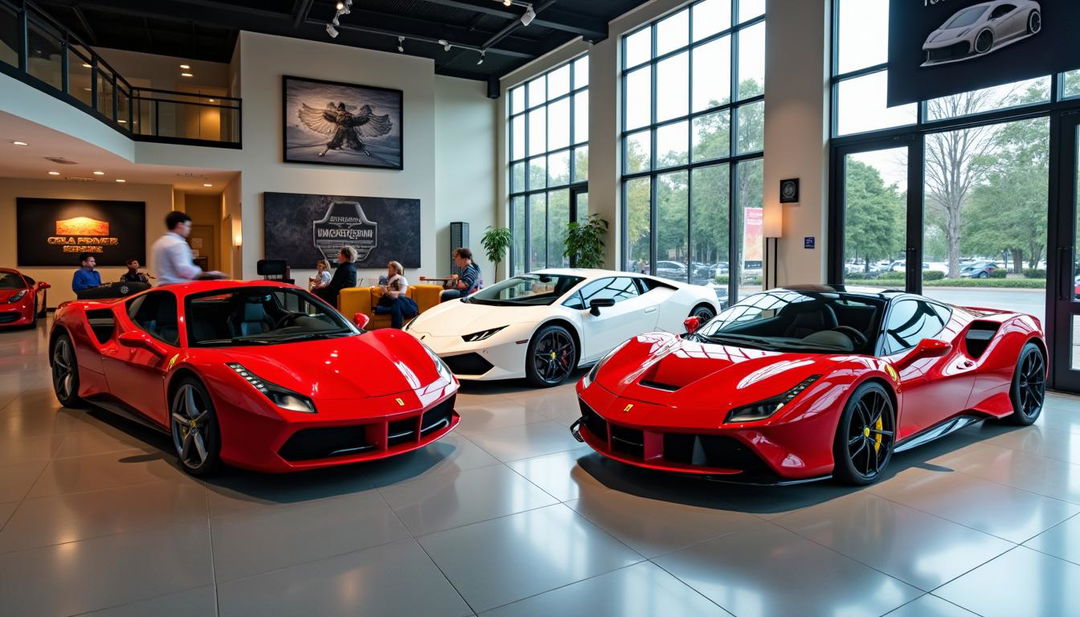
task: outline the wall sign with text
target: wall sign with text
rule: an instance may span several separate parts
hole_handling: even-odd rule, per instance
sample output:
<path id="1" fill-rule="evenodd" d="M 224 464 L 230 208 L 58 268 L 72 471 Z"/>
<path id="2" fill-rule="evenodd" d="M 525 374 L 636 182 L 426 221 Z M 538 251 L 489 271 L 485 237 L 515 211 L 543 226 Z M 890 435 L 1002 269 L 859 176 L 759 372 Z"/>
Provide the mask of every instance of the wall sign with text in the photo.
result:
<path id="1" fill-rule="evenodd" d="M 389 261 L 395 260 L 410 268 L 420 266 L 420 200 L 411 199 L 294 194 L 266 192 L 264 196 L 264 251 L 266 259 L 285 259 L 291 268 L 313 268 L 316 261 L 326 259 L 336 268 L 336 256 L 344 246 L 351 246 L 358 251 L 357 266 L 361 268 L 384 268 Z"/>
<path id="2" fill-rule="evenodd" d="M 1080 67 L 1080 45 L 1076 44 L 1075 37 L 1080 28 L 1080 3 L 1075 0 L 890 0 L 888 103 L 890 107 L 1062 72 Z"/>
<path id="3" fill-rule="evenodd" d="M 146 234 L 145 225 L 145 202 L 53 199 L 33 198 L 16 198 L 17 260 L 19 266 L 63 266 L 78 267 L 80 253 L 95 254 L 97 266 L 122 266 L 127 259 L 135 258 L 145 263 Z"/>

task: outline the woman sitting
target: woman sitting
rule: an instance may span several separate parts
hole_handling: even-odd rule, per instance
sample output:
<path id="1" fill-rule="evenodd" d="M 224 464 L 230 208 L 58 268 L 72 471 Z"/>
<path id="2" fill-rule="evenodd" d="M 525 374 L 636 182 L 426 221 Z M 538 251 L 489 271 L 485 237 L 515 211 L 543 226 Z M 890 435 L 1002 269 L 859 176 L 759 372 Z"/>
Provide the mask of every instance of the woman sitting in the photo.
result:
<path id="1" fill-rule="evenodd" d="M 405 319 L 410 319 L 418 315 L 419 310 L 415 301 L 406 295 L 408 282 L 404 275 L 403 266 L 398 262 L 392 261 L 388 262 L 387 281 L 383 288 L 383 292 L 374 310 L 375 314 L 391 314 L 391 328 L 401 329 Z"/>
<path id="2" fill-rule="evenodd" d="M 325 258 L 316 262 L 316 272 L 309 279 L 308 287 L 310 292 L 326 287 L 331 281 L 330 264 Z"/>

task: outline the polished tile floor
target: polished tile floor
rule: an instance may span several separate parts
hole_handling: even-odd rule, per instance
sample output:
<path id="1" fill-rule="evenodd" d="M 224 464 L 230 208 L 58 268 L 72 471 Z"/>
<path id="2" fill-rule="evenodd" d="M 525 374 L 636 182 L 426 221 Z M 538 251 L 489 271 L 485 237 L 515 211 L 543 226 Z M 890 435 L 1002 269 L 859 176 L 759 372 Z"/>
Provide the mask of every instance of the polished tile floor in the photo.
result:
<path id="1" fill-rule="evenodd" d="M 459 400 L 463 423 L 449 438 L 411 455 L 370 465 L 284 477 L 233 471 L 203 483 L 177 471 L 164 438 L 106 413 L 62 409 L 49 390 L 44 324 L 36 331 L 0 332 L 0 616 L 379 616 L 705 616 L 1080 616 L 1080 398 L 1052 395 L 1042 419 L 1033 427 L 978 426 L 895 459 L 890 476 L 874 486 L 858 490 L 828 483 L 784 488 L 736 487 L 630 469 L 601 459 L 572 440 L 566 427 L 577 416 L 572 386 L 534 392 L 519 384 L 466 386 Z"/>

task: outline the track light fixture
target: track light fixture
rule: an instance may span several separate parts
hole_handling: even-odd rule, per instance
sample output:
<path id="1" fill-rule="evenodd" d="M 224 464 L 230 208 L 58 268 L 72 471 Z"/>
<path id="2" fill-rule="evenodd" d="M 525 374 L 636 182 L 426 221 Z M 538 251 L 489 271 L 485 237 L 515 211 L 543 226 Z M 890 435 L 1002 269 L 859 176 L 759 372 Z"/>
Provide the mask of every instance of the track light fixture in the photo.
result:
<path id="1" fill-rule="evenodd" d="M 448 52 L 452 49 L 452 44 L 448 42 L 448 41 L 444 39 L 439 39 L 438 43 L 443 46 L 444 51 Z"/>
<path id="2" fill-rule="evenodd" d="M 514 0 L 502 0 L 502 4 L 507 7 L 509 7 L 512 5 L 513 1 Z"/>
<path id="3" fill-rule="evenodd" d="M 535 10 L 531 4 L 527 6 L 526 10 L 520 19 L 523 26 L 529 26 L 533 21 L 536 17 Z"/>
<path id="4" fill-rule="evenodd" d="M 477 65 L 482 65 L 485 59 L 486 53 L 485 49 L 480 51 L 480 56 L 477 62 Z"/>
<path id="5" fill-rule="evenodd" d="M 340 26 L 339 15 L 335 15 L 331 22 L 333 26 L 338 27 L 336 26 Z"/>
<path id="6" fill-rule="evenodd" d="M 397 49 L 400 53 L 404 53 L 404 45 L 405 37 L 403 36 L 398 36 L 398 44 Z"/>
<path id="7" fill-rule="evenodd" d="M 331 38 L 336 38 L 340 32 L 335 28 L 333 24 L 327 24 L 326 29 L 327 32 Z"/>

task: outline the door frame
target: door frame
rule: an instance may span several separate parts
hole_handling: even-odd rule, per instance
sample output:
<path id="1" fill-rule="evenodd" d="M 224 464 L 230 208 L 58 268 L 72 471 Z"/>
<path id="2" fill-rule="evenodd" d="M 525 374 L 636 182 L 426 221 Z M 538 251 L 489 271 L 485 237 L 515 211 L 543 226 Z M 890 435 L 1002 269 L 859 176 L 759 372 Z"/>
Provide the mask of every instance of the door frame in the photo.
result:
<path id="1" fill-rule="evenodd" d="M 1075 316 L 1080 316 L 1080 302 L 1074 296 L 1074 277 L 1080 273 L 1075 266 L 1077 255 L 1076 249 L 1078 204 L 1080 200 L 1080 110 L 1051 115 L 1049 206 L 1047 245 L 1047 283 L 1045 328 L 1050 356 L 1049 387 L 1058 390 L 1080 392 L 1080 367 L 1072 368 L 1073 322 Z"/>

